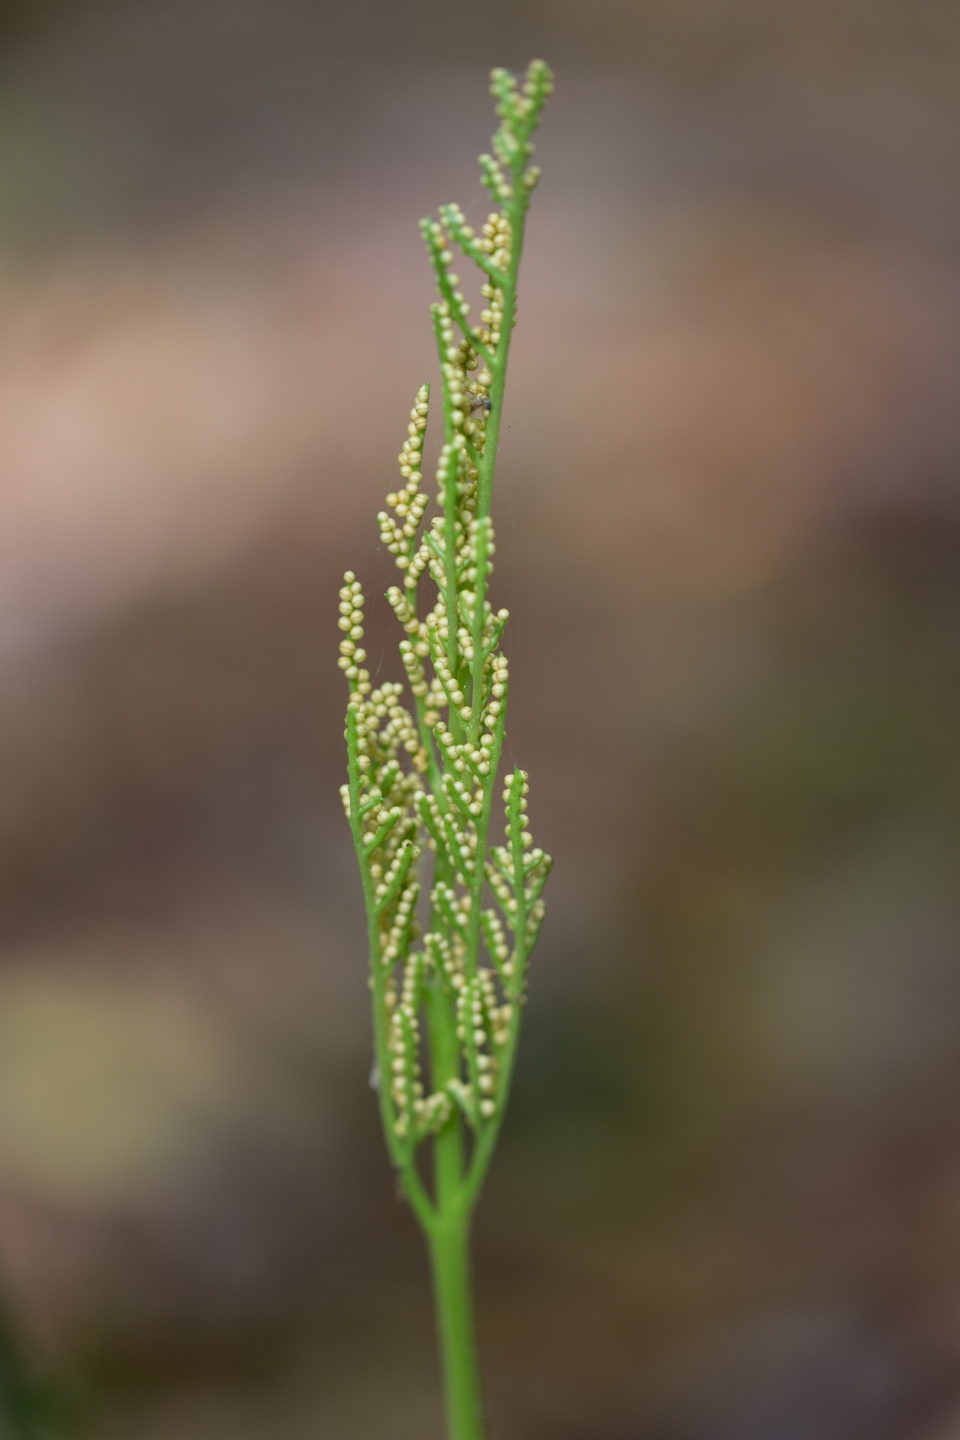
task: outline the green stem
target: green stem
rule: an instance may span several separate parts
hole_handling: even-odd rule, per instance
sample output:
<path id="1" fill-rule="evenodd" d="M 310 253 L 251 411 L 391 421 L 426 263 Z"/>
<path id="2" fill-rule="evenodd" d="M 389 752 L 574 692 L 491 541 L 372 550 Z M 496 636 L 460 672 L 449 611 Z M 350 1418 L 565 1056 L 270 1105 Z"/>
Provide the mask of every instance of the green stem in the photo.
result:
<path id="1" fill-rule="evenodd" d="M 490 515 L 510 345 L 516 313 L 518 277 L 522 252 L 528 196 L 522 192 L 520 181 L 522 165 L 514 173 L 514 200 L 503 208 L 511 223 L 512 235 L 511 263 L 502 288 L 503 302 L 503 328 L 494 361 L 490 366 L 491 382 L 489 395 L 491 407 L 485 430 L 484 451 L 479 468 L 477 490 L 477 518 L 483 518 Z"/>
<path id="2" fill-rule="evenodd" d="M 473 1315 L 470 1270 L 470 1215 L 460 1206 L 451 1213 L 442 1216 L 428 1234 L 432 1268 L 437 1321 L 444 1377 L 449 1440 L 485 1440 L 486 1428 L 483 1414 Z"/>
<path id="3" fill-rule="evenodd" d="M 482 1406 L 473 1319 L 469 1267 L 470 1210 L 463 1205 L 463 1121 L 456 1110 L 434 1139 L 436 1217 L 425 1233 L 430 1250 L 448 1417 L 448 1440 L 483 1440 Z M 427 993 L 433 1082 L 437 1090 L 459 1074 L 459 1050 L 453 1006 L 438 977 Z"/>
<path id="4" fill-rule="evenodd" d="M 452 1004 L 437 976 L 426 993 L 430 1036 L 433 1089 L 439 1091 L 459 1075 L 459 1049 Z M 440 1219 L 457 1204 L 463 1173 L 463 1136 L 459 1113 L 455 1111 L 434 1139 L 435 1197 Z"/>

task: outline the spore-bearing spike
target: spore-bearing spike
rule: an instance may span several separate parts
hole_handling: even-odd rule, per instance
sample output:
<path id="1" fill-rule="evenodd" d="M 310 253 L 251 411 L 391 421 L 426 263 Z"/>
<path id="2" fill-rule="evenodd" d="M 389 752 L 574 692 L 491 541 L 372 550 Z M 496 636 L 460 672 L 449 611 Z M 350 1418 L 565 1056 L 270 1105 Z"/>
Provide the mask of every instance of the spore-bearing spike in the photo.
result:
<path id="1" fill-rule="evenodd" d="M 490 75 L 499 125 L 479 168 L 495 206 L 475 230 L 455 203 L 420 222 L 438 292 L 431 313 L 440 371 L 439 397 L 425 383 L 416 392 L 397 459 L 399 479 L 377 516 L 380 539 L 402 576 L 385 594 L 401 631 L 399 656 L 411 706 L 402 704 L 403 684 L 389 680 L 375 686 L 367 666 L 364 592 L 353 572 L 346 572 L 338 600 L 339 664 L 350 686 L 347 722 L 348 782 L 340 791 L 357 852 L 368 919 L 379 1103 L 388 1147 L 408 1198 L 432 1245 L 457 1214 L 462 1236 L 486 1171 L 506 1103 L 530 956 L 544 916 L 542 893 L 552 862 L 532 841 L 526 773 L 517 770 L 505 781 L 505 844 L 491 833 L 509 695 L 509 666 L 500 647 L 509 616 L 490 596 L 496 550 L 490 510 L 526 210 L 540 170 L 530 163 L 533 134 L 553 85 L 549 68 L 534 60 L 521 81 L 500 68 Z M 441 418 L 434 517 L 423 481 L 425 441 L 430 421 Z M 415 1157 L 421 1144 L 447 1155 L 444 1183 L 431 1190 Z M 475 316 L 456 270 L 455 252 L 476 269 L 483 306 Z M 461 1430 L 479 1440 L 479 1401 L 472 1397 L 474 1419 Z M 425 579 L 437 587 L 433 600 L 421 598 Z M 459 1131 L 470 1128 L 473 1141 L 464 1147 Z"/>

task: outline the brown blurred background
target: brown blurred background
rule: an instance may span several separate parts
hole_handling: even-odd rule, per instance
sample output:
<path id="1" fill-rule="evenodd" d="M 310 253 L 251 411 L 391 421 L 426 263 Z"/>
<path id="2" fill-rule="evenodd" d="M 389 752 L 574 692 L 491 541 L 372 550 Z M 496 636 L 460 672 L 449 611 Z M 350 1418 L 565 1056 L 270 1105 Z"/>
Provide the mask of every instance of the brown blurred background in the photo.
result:
<path id="1" fill-rule="evenodd" d="M 542 138 L 497 496 L 499 602 L 511 606 L 511 756 L 532 772 L 536 837 L 556 858 L 512 1110 L 477 1226 L 478 1313 L 495 1440 L 958 1440 L 960 1421 L 960 8 L 946 0 L 422 0 L 136 0 L 122 5 L 6 0 L 0 43 L 0 1290 L 23 1372 L 72 1433 L 116 1440 L 440 1440 L 440 1414 L 424 1254 L 411 1220 L 394 1197 L 370 1091 L 362 915 L 341 805 L 343 684 L 334 664 L 338 575 L 352 565 L 377 594 L 391 581 L 374 526 L 416 386 L 434 373 L 417 218 L 449 198 L 484 213 L 474 160 L 491 132 L 486 70 L 545 55 L 559 79 Z M 376 602 L 369 651 L 397 679 L 384 602 Z"/>

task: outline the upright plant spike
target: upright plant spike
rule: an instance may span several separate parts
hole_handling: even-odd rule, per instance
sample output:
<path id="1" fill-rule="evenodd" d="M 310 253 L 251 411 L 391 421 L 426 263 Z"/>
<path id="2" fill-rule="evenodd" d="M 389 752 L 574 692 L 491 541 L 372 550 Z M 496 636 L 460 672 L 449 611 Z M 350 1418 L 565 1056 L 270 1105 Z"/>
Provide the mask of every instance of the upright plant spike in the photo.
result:
<path id="1" fill-rule="evenodd" d="M 388 1151 L 430 1248 L 451 1440 L 482 1440 L 485 1436 L 470 1294 L 469 1241 L 472 1214 L 495 1146 L 509 1093 L 530 956 L 545 912 L 541 895 L 552 861 L 532 840 L 527 812 L 528 776 L 516 768 L 503 787 L 506 845 L 489 843 L 503 742 L 510 673 L 500 643 L 509 612 L 493 610 L 487 592 L 495 546 L 490 508 L 526 213 L 540 171 L 530 163 L 532 136 L 553 86 L 550 68 L 535 59 L 522 82 L 501 68 L 490 75 L 500 123 L 489 154 L 479 156 L 483 182 L 497 204 L 477 235 L 453 203 L 420 224 L 440 296 L 431 308 L 442 379 L 443 436 L 437 469 L 438 510 L 425 530 L 421 463 L 430 403 L 428 384 L 417 392 L 399 462 L 401 483 L 378 516 L 381 538 L 403 575 L 386 595 L 406 635 L 398 647 L 414 712 L 400 703 L 401 683 L 372 684 L 362 646 L 364 594 L 351 570 L 340 592 L 340 666 L 351 685 L 346 725 L 349 782 L 341 789 L 359 863 L 367 916 L 379 1104 Z M 454 245 L 479 271 L 485 306 L 475 324 L 452 267 Z M 423 851 L 433 852 L 425 932 L 418 918 Z M 427 573 L 437 589 L 432 608 L 421 616 L 418 587 Z M 432 1150 L 432 1173 L 426 1182 L 417 1164 L 422 1146 Z"/>

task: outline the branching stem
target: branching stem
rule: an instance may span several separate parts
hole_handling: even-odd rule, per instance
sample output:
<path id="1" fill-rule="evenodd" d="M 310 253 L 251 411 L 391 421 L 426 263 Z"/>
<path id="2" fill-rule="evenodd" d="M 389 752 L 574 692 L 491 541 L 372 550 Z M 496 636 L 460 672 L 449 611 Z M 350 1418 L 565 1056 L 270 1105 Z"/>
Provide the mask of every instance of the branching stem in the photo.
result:
<path id="1" fill-rule="evenodd" d="M 486 598 L 495 545 L 490 512 L 527 207 L 539 172 L 529 164 L 532 135 L 553 85 L 548 67 L 534 60 L 522 85 L 502 69 L 490 76 L 501 123 L 492 143 L 495 156 L 481 155 L 482 179 L 498 205 L 477 237 L 453 204 L 421 223 L 440 298 L 431 311 L 442 379 L 443 441 L 437 472 L 440 514 L 419 539 L 426 504 L 420 468 L 430 400 L 428 385 L 419 390 L 399 460 L 402 483 L 379 516 L 382 537 L 404 574 L 404 592 L 393 586 L 387 595 L 406 633 L 399 650 L 416 703 L 413 716 L 399 703 L 400 684 L 374 686 L 363 664 L 364 595 L 352 571 L 340 591 L 341 666 L 351 686 L 346 726 L 348 783 L 341 788 L 360 869 L 367 920 L 378 1100 L 388 1152 L 429 1246 L 451 1440 L 485 1440 L 471 1294 L 469 1250 L 472 1215 L 499 1135 L 514 1067 L 529 957 L 544 911 L 539 896 L 551 862 L 532 842 L 526 813 L 527 775 L 515 769 L 505 788 L 507 846 L 490 848 L 490 832 L 508 709 L 508 661 L 499 647 L 508 612 L 494 614 Z M 487 304 L 475 326 L 451 265 L 453 243 L 478 267 Z M 435 853 L 423 948 L 418 949 L 419 862 L 425 848 Z M 424 620 L 418 615 L 418 585 L 425 572 L 437 582 L 437 599 Z M 488 887 L 503 917 L 483 908 Z M 432 1166 L 418 1166 L 422 1146 L 432 1150 Z M 494 968 L 480 964 L 482 937 Z"/>

